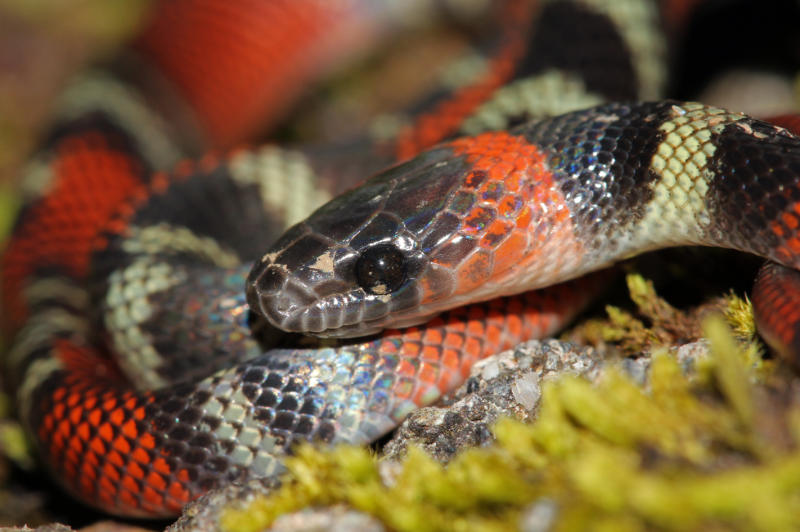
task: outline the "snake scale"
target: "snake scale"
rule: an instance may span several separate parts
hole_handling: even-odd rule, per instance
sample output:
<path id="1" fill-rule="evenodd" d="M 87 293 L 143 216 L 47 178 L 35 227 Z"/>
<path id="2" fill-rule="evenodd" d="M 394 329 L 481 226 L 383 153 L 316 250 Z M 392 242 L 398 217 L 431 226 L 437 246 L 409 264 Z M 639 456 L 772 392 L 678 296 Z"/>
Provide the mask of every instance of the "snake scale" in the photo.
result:
<path id="1" fill-rule="evenodd" d="M 393 15 L 391 2 L 215 2 L 179 0 L 159 4 L 153 22 L 133 47 L 174 96 L 155 105 L 148 97 L 155 84 L 132 83 L 112 70 L 85 74 L 66 90 L 54 126 L 26 175 L 26 202 L 2 258 L 5 329 L 14 339 L 5 357 L 5 374 L 15 387 L 20 415 L 54 476 L 76 498 L 110 513 L 150 517 L 176 515 L 187 502 L 224 483 L 280 474 L 282 456 L 299 440 L 366 443 L 394 428 L 411 410 L 432 402 L 461 383 L 474 362 L 526 339 L 550 335 L 577 313 L 593 292 L 591 277 L 570 281 L 637 253 L 677 245 L 725 246 L 773 260 L 762 272 L 754 301 L 765 336 L 784 355 L 797 355 L 795 284 L 800 252 L 800 140 L 787 130 L 738 113 L 700 104 L 662 99 L 665 54 L 659 6 L 644 1 L 505 2 L 496 15 L 504 30 L 483 62 L 482 76 L 433 103 L 380 148 L 364 169 L 399 162 L 332 200 L 324 190 L 330 160 L 302 150 L 240 149 L 180 162 L 202 145 L 231 146 L 277 115 L 289 92 L 342 49 L 358 47 L 356 36 L 376 33 Z M 317 346 L 290 339 L 268 348 L 277 330 L 340 338 Z M 690 11 L 692 2 L 674 2 L 670 10 Z M 184 128 L 194 132 L 176 142 L 171 134 Z"/>

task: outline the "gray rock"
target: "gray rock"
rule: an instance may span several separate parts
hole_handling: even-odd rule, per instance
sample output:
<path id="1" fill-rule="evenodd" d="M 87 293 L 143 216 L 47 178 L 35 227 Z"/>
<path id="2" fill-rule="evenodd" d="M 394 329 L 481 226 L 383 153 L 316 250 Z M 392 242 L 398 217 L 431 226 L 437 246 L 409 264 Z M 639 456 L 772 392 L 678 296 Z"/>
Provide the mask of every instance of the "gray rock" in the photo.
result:
<path id="1" fill-rule="evenodd" d="M 527 421 L 536 414 L 541 396 L 541 381 L 559 374 L 571 373 L 594 378 L 603 362 L 591 348 L 579 347 L 555 340 L 527 342 L 476 364 L 466 382 L 450 397 L 445 399 L 442 406 L 423 408 L 411 414 L 383 449 L 387 459 L 396 460 L 403 456 L 410 442 L 416 443 L 440 462 L 446 463 L 465 447 L 489 445 L 494 439 L 491 427 L 501 415 Z"/>
<path id="2" fill-rule="evenodd" d="M 558 506 L 554 500 L 546 498 L 541 498 L 524 510 L 520 522 L 520 530 L 524 532 L 546 532 L 552 529 L 558 516 Z"/>
<path id="3" fill-rule="evenodd" d="M 385 532 L 385 527 L 373 517 L 366 514 L 349 509 L 343 506 L 334 506 L 326 508 L 305 510 L 284 515 L 278 518 L 268 530 L 274 532 Z"/>
<path id="4" fill-rule="evenodd" d="M 178 520 L 166 529 L 167 532 L 183 532 L 216 530 L 220 529 L 219 519 L 224 510 L 231 508 L 244 508 L 258 496 L 268 496 L 277 485 L 276 481 L 268 481 L 254 480 L 243 485 L 233 484 L 210 492 L 194 501 L 185 507 L 181 516 Z"/>

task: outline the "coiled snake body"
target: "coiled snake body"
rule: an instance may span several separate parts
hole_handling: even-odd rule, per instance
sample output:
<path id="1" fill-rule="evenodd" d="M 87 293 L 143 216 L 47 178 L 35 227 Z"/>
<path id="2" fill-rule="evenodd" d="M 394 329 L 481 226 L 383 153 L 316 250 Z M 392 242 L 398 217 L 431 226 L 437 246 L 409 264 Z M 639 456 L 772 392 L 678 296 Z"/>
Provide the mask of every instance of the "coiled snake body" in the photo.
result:
<path id="1" fill-rule="evenodd" d="M 411 411 L 459 385 L 475 361 L 526 339 L 551 334 L 579 309 L 591 293 L 590 280 L 550 286 L 602 268 L 622 258 L 659 247 L 692 244 L 729 247 L 757 254 L 790 268 L 800 268 L 800 140 L 786 130 L 737 113 L 698 104 L 673 101 L 608 104 L 528 122 L 514 128 L 459 137 L 437 145 L 381 173 L 324 206 L 278 238 L 276 218 L 300 221 L 288 202 L 300 197 L 312 204 L 325 199 L 289 171 L 310 172 L 303 159 L 269 148 L 179 164 L 170 174 L 157 169 L 174 163 L 173 147 L 147 106 L 110 78 L 95 77 L 81 83 L 102 86 L 105 101 L 118 96 L 124 105 L 91 107 L 75 98 L 67 125 L 56 130 L 36 164 L 51 172 L 44 191 L 23 212 L 3 258 L 4 305 L 16 336 L 7 358 L 23 419 L 57 478 L 76 496 L 107 511 L 132 515 L 172 515 L 203 492 L 229 481 L 277 475 L 281 457 L 296 440 L 365 443 L 390 430 Z M 523 46 L 501 43 L 489 84 L 458 95 L 471 111 L 512 75 L 501 68 L 514 58 L 525 64 Z M 342 340 L 327 347 L 262 347 L 273 331 L 266 321 L 283 330 L 360 339 Z M 761 275 L 767 286 L 755 300 L 760 309 L 780 305 L 788 270 L 773 264 Z M 401 135 L 397 152 L 408 155 L 456 130 L 414 135 L 425 127 Z M 781 328 L 784 320 L 765 310 L 760 319 L 783 351 L 791 351 L 794 329 Z M 539 14 L 540 21 L 562 15 L 598 22 L 589 7 L 557 2 Z M 591 75 L 574 106 L 581 108 L 629 89 L 592 84 Z M 547 65 L 527 63 L 528 82 L 551 82 Z M 192 85 L 193 106 L 202 107 L 203 95 Z M 222 127 L 214 130 L 227 142 L 237 135 Z M 479 128 L 480 111 L 462 126 Z M 127 119 L 138 119 L 138 130 L 120 126 Z M 279 208 L 269 208 L 268 195 L 277 193 Z M 169 56 L 153 54 L 167 72 Z M 221 114 L 200 114 L 213 126 Z M 111 363 L 109 356 L 121 351 L 128 356 Z M 607 53 L 618 64 L 618 49 Z M 572 87 L 569 75 L 558 83 Z"/>

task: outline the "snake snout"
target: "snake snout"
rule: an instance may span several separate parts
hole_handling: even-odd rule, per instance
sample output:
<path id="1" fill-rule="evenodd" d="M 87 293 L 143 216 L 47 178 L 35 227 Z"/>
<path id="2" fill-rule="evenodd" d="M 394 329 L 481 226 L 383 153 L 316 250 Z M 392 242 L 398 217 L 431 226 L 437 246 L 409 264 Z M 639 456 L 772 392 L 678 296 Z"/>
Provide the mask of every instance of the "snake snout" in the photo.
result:
<path id="1" fill-rule="evenodd" d="M 246 297 L 251 310 L 265 317 L 272 325 L 286 331 L 295 332 L 303 329 L 298 329 L 299 319 L 305 309 L 312 305 L 316 298 L 301 284 L 291 279 L 280 265 L 273 264 L 266 266 L 256 277 L 251 274 L 251 278 L 247 284 Z"/>
<path id="2" fill-rule="evenodd" d="M 330 272 L 326 274 L 313 267 L 292 267 L 266 259 L 256 266 L 251 273 L 246 289 L 248 303 L 253 311 L 265 317 L 273 326 L 288 332 L 309 333 L 321 336 L 340 336 L 348 330 L 348 326 L 362 321 L 364 317 L 364 307 L 363 294 L 354 294 L 353 286 L 341 280 Z"/>

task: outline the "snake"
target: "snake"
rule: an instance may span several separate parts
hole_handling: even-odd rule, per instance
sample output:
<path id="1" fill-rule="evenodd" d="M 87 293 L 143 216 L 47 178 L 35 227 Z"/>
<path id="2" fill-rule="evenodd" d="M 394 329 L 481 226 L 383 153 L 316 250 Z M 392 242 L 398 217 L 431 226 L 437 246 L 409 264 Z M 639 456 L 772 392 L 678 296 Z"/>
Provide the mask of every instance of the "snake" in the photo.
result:
<path id="1" fill-rule="evenodd" d="M 165 85 L 189 103 L 150 104 L 148 84 L 134 84 L 111 69 L 80 76 L 63 94 L 60 115 L 26 174 L 26 201 L 1 259 L 5 329 L 13 340 L 4 358 L 6 380 L 14 386 L 19 414 L 46 467 L 73 497 L 108 513 L 144 517 L 174 516 L 200 495 L 231 482 L 279 476 L 283 458 L 299 442 L 365 444 L 388 432 L 418 407 L 432 403 L 465 380 L 473 363 L 527 339 L 552 335 L 580 311 L 597 291 L 596 273 L 625 258 L 659 248 L 683 245 L 727 247 L 768 258 L 752 295 L 762 336 L 779 352 L 796 359 L 800 245 L 800 139 L 784 127 L 702 103 L 656 99 L 665 79 L 653 64 L 665 61 L 658 8 L 647 2 L 508 2 L 501 18 L 508 28 L 483 63 L 483 76 L 430 104 L 357 172 L 374 176 L 332 198 L 323 191 L 333 160 L 309 149 L 229 148 L 278 113 L 267 101 L 285 102 L 288 85 L 309 79 L 308 57 L 330 59 L 332 39 L 357 33 L 380 33 L 364 19 L 383 3 L 265 1 L 260 8 L 178 0 L 163 3 L 134 50 L 155 65 Z M 182 145 L 170 136 L 188 122 L 222 149 L 190 161 L 181 157 L 201 144 L 197 133 Z M 287 55 L 279 48 L 260 49 L 256 36 L 301 40 Z M 226 67 L 233 52 L 247 56 L 247 68 Z M 260 84 L 252 73 L 278 68 Z M 543 105 L 547 90 L 559 99 Z"/>

